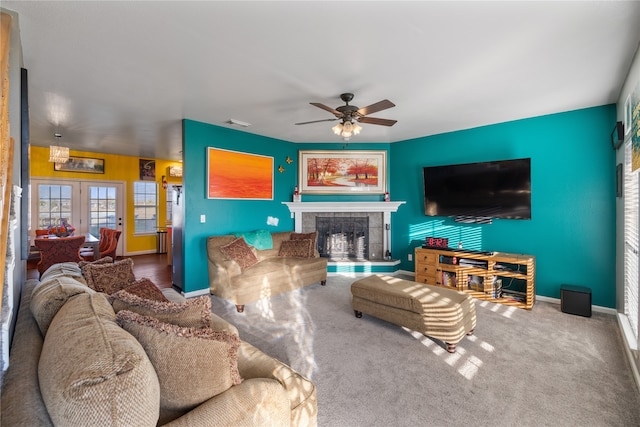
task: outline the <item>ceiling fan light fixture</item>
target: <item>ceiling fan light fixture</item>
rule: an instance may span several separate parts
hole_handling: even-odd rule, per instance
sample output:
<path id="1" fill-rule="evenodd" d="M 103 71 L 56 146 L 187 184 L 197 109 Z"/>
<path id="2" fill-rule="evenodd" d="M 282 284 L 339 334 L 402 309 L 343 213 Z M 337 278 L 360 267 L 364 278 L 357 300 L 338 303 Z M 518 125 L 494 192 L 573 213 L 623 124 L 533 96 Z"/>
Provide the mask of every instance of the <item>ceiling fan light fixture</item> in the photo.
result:
<path id="1" fill-rule="evenodd" d="M 356 123 L 348 121 L 344 121 L 346 122 L 336 124 L 332 129 L 335 135 L 340 136 L 346 141 L 349 141 L 350 137 L 354 135 L 358 135 L 363 128 Z"/>

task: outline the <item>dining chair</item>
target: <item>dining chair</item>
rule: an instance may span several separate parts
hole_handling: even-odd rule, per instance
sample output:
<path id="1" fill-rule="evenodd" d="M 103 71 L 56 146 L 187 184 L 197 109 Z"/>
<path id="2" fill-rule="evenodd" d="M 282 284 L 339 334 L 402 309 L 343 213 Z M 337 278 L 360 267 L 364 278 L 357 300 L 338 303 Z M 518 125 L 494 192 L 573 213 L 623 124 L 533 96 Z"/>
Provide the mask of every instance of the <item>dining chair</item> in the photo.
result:
<path id="1" fill-rule="evenodd" d="M 99 254 L 98 259 L 109 256 L 115 259 L 116 257 L 116 250 L 119 238 L 121 234 L 121 230 L 117 230 L 108 228 L 100 228 L 100 235 Z M 81 257 L 88 261 L 92 261 L 95 259 L 93 249 L 86 248 L 80 252 Z"/>
<path id="2" fill-rule="evenodd" d="M 103 258 L 109 256 L 115 260 L 116 256 L 116 251 L 120 235 L 121 235 L 121 230 L 116 230 L 110 229 L 108 235 L 109 233 L 109 247 L 104 250 L 100 252 L 100 258 Z"/>
<path id="3" fill-rule="evenodd" d="M 39 238 L 35 239 L 35 246 L 40 252 L 40 260 L 37 265 L 40 275 L 54 264 L 65 262 L 78 262 L 84 260 L 80 256 L 79 252 L 85 240 L 85 236 L 81 236 L 60 238 Z"/>
<path id="4" fill-rule="evenodd" d="M 110 243 L 109 239 L 110 233 L 111 228 L 101 227 L 99 230 L 99 238 L 98 255 L 104 251 L 109 247 Z M 99 258 L 95 256 L 93 248 L 83 247 L 80 251 L 80 255 L 84 260 L 88 261 L 92 261 Z"/>

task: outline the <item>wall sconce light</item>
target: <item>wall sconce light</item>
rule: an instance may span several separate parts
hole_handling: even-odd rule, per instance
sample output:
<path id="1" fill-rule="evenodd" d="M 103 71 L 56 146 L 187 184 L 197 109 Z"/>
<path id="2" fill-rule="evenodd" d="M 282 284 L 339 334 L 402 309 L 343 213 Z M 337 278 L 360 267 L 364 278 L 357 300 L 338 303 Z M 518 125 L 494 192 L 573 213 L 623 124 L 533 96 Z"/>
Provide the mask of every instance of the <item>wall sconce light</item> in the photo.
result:
<path id="1" fill-rule="evenodd" d="M 164 174 L 161 179 L 162 184 L 162 188 L 166 190 L 168 186 L 168 181 L 167 183 L 166 177 Z"/>

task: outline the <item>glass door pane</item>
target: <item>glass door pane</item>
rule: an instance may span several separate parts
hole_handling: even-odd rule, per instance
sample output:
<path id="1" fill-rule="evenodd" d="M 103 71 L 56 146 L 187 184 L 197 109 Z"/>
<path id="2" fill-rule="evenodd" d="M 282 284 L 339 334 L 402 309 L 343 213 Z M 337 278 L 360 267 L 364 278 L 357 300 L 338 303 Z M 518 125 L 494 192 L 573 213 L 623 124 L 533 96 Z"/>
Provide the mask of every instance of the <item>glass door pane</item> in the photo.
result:
<path id="1" fill-rule="evenodd" d="M 37 192 L 36 196 L 38 204 L 36 229 L 45 229 L 51 226 L 56 226 L 60 224 L 62 220 L 66 220 L 70 224 L 75 226 L 80 221 L 74 214 L 73 207 L 73 186 L 62 184 L 36 184 Z"/>
<path id="2" fill-rule="evenodd" d="M 86 181 L 81 183 L 81 213 L 82 223 L 85 224 L 86 231 L 99 238 L 99 228 L 107 228 L 116 229 L 122 231 L 118 243 L 116 255 L 120 256 L 124 255 L 125 237 L 123 222 L 123 205 L 124 195 L 123 184 L 115 182 L 97 181 Z"/>
<path id="3" fill-rule="evenodd" d="M 89 201 L 88 199 L 89 210 L 88 214 L 89 218 L 89 232 L 95 236 L 99 236 L 99 230 L 101 227 L 115 229 L 117 225 L 117 191 L 116 187 L 108 186 L 99 186 L 89 185 Z"/>

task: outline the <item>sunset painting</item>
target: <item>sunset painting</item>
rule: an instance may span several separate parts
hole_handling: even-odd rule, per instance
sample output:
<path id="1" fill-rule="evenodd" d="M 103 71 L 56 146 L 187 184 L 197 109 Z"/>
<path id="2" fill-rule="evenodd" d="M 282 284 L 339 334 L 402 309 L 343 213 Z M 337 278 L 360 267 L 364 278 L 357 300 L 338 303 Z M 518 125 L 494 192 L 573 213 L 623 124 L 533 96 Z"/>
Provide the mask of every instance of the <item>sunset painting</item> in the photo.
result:
<path id="1" fill-rule="evenodd" d="M 383 193 L 386 185 L 385 180 L 386 152 L 370 151 L 351 151 L 347 152 L 300 152 L 302 170 L 300 176 L 303 192 L 341 193 L 350 192 Z"/>
<path id="2" fill-rule="evenodd" d="M 238 199 L 273 200 L 273 158 L 271 157 L 220 149 L 209 147 L 207 151 L 207 197 L 211 199 Z"/>

